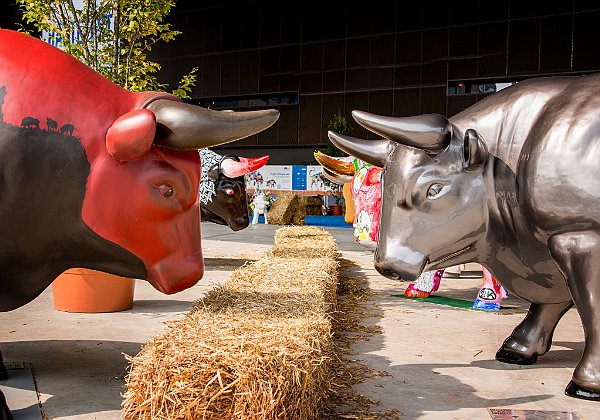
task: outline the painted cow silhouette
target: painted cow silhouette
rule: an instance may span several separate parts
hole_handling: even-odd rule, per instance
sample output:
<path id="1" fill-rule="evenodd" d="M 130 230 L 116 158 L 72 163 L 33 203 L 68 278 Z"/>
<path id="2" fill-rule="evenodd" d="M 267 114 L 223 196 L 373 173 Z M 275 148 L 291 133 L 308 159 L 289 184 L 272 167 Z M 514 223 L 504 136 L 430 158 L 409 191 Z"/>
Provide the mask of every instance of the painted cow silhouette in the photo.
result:
<path id="1" fill-rule="evenodd" d="M 39 125 L 40 121 L 34 117 L 28 116 L 22 119 L 21 123 L 21 127 L 26 128 L 40 128 Z"/>
<path id="2" fill-rule="evenodd" d="M 272 125 L 279 118 L 276 110 L 251 111 L 243 113 L 215 111 L 183 103 L 172 95 L 159 92 L 133 93 L 119 87 L 65 53 L 37 39 L 17 32 L 0 30 L 0 83 L 8 92 L 3 106 L 4 124 L 0 124 L 0 175 L 7 186 L 0 204 L 0 232 L 3 242 L 0 252 L 0 311 L 9 311 L 32 301 L 64 270 L 74 267 L 90 268 L 126 277 L 146 279 L 159 291 L 170 294 L 192 286 L 203 276 L 204 268 L 200 238 L 200 216 L 198 198 L 200 171 L 199 148 L 214 146 L 252 135 Z M 23 115 L 51 115 L 58 121 L 72 121 L 79 135 L 73 138 L 52 131 L 24 129 L 17 126 Z M 0 410 L 0 418 L 11 415 L 4 405 Z M 40 100 L 40 92 L 49 92 L 48 100 Z M 72 135 L 72 129 L 63 126 L 63 132 Z M 7 373 L 0 367 L 0 377 Z"/>
<path id="3" fill-rule="evenodd" d="M 75 127 L 71 124 L 64 124 L 60 129 L 60 133 L 66 135 L 72 136 L 75 129 Z"/>
<path id="4" fill-rule="evenodd" d="M 0 122 L 3 122 L 3 114 L 2 109 L 5 97 L 7 93 L 6 87 L 5 86 L 1 86 L 0 89 Z"/>
<path id="5" fill-rule="evenodd" d="M 49 117 L 46 119 L 46 123 L 48 130 L 49 131 L 57 131 L 58 127 L 58 122 Z"/>

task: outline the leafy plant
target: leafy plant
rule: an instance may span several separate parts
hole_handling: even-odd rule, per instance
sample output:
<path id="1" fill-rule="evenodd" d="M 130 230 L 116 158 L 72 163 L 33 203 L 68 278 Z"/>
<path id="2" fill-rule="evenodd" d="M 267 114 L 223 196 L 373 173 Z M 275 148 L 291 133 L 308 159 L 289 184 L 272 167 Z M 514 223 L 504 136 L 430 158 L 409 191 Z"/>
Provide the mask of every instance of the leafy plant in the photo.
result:
<path id="1" fill-rule="evenodd" d="M 16 0 L 22 10 L 23 18 L 28 24 L 32 24 L 40 31 L 48 31 L 65 51 L 114 82 L 131 91 L 156 90 L 166 90 L 168 86 L 157 81 L 156 75 L 161 65 L 150 60 L 147 55 L 158 41 L 169 42 L 182 32 L 171 29 L 170 23 L 164 23 L 164 19 L 175 5 L 175 0 L 83 0 L 80 8 L 76 7 L 74 0 Z M 199 68 L 194 68 L 184 76 L 172 93 L 182 98 L 189 98 L 189 94 L 196 82 L 196 73 Z"/>
<path id="2" fill-rule="evenodd" d="M 328 130 L 335 132 L 339 134 L 347 135 L 351 135 L 354 127 L 350 125 L 346 119 L 346 117 L 342 115 L 339 109 L 336 114 L 334 114 L 332 118 L 328 124 Z M 338 148 L 327 138 L 326 143 L 327 146 L 324 153 L 330 156 L 335 156 L 339 157 L 343 156 L 347 156 L 347 154 Z"/>

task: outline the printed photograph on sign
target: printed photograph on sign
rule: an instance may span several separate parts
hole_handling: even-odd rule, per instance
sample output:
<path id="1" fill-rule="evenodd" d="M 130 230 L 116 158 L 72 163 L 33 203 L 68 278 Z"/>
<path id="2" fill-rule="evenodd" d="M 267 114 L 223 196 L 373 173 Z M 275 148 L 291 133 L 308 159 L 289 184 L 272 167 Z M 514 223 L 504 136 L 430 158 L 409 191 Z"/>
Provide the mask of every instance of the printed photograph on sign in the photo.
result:
<path id="1" fill-rule="evenodd" d="M 331 189 L 324 181 L 322 174 L 323 170 L 322 166 L 318 165 L 308 165 L 307 168 L 307 190 L 316 191 L 330 191 Z"/>

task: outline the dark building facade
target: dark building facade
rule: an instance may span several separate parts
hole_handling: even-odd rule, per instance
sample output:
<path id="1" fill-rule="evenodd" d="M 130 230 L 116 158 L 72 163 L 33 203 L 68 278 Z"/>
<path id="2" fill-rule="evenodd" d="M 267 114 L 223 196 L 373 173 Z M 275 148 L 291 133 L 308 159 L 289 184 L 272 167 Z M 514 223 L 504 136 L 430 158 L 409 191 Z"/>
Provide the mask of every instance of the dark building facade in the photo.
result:
<path id="1" fill-rule="evenodd" d="M 316 1 L 227 0 L 218 2 L 179 1 L 168 19 L 182 34 L 174 42 L 155 46 L 151 56 L 163 66 L 159 78 L 172 86 L 193 67 L 199 67 L 197 86 L 193 89 L 191 102 L 216 109 L 248 110 L 275 107 L 281 112 L 280 120 L 267 131 L 221 148 L 254 156 L 267 151 L 273 156 L 272 163 L 306 163 L 312 160 L 312 149 L 325 145 L 328 122 L 338 110 L 353 124 L 355 137 L 374 137 L 351 120 L 350 112 L 355 109 L 396 117 L 435 112 L 451 117 L 506 84 L 536 76 L 579 75 L 600 71 L 600 0 L 467 0 L 421 1 L 389 0 L 372 2 Z"/>
<path id="2" fill-rule="evenodd" d="M 338 110 L 351 121 L 350 113 L 354 108 L 384 115 L 405 116 L 423 113 L 436 113 L 452 116 L 493 92 L 499 85 L 537 76 L 576 75 L 600 71 L 600 2 L 577 0 L 497 0 L 482 2 L 478 0 L 350 2 L 346 1 L 292 2 L 250 0 L 213 3 L 179 1 L 172 13 L 171 23 L 184 33 L 178 39 L 155 50 L 155 56 L 163 67 L 162 74 L 172 85 L 193 66 L 199 67 L 198 84 L 192 94 L 193 102 L 219 109 L 245 110 L 276 106 L 281 113 L 280 121 L 269 130 L 231 145 L 235 148 L 286 148 L 292 161 L 310 160 L 311 150 L 324 144 L 329 121 Z M 373 138 L 368 132 L 352 122 L 355 137 Z"/>

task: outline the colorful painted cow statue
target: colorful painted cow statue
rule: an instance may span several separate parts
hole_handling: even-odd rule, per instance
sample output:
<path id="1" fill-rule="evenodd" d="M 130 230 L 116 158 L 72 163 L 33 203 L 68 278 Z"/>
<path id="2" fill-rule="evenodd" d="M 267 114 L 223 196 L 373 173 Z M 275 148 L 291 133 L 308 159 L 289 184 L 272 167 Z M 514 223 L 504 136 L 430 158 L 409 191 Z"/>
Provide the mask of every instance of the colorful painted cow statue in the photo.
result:
<path id="1" fill-rule="evenodd" d="M 528 314 L 498 350 L 495 358 L 506 363 L 531 364 L 550 349 L 554 330 L 561 317 L 575 304 L 586 336 L 584 351 L 565 392 L 572 397 L 600 401 L 600 169 L 600 74 L 576 77 L 550 77 L 524 81 L 491 95 L 449 119 L 433 114 L 404 118 L 385 117 L 357 111 L 352 114 L 357 122 L 384 138 L 370 141 L 330 133 L 330 138 L 340 148 L 372 164 L 384 167 L 382 178 L 383 190 L 380 237 L 375 259 L 376 269 L 389 278 L 415 279 L 424 270 L 432 270 L 471 261 L 482 263 L 512 293 L 531 303 Z"/>
<path id="2" fill-rule="evenodd" d="M 247 158 L 230 155 L 222 156 L 208 149 L 200 149 L 200 155 L 202 168 L 199 193 L 201 220 L 229 226 L 231 230 L 236 231 L 244 229 L 249 225 L 248 204 L 244 175 L 259 169 L 268 163 L 269 155 L 257 158 Z"/>
<path id="3" fill-rule="evenodd" d="M 8 30 L 0 30 L 0 91 L 2 99 L 0 114 L 0 175 L 3 187 L 0 201 L 2 246 L 0 250 L 0 311 L 10 311 L 32 301 L 62 272 L 72 267 L 90 268 L 122 276 L 148 280 L 159 291 L 170 294 L 191 287 L 203 276 L 204 268 L 200 238 L 200 216 L 198 198 L 200 167 L 198 149 L 237 140 L 264 130 L 278 119 L 276 110 L 255 111 L 246 113 L 224 113 L 182 103 L 172 95 L 156 92 L 133 93 L 119 87 L 65 53 L 33 37 Z M 41 125 L 31 125 L 32 120 L 47 121 L 47 117 L 55 121 L 46 131 Z M 0 418 L 11 416 L 5 404 L 0 409 Z M 0 378 L 6 375 L 0 356 Z M 27 128 L 20 126 L 29 116 Z"/>
<path id="4" fill-rule="evenodd" d="M 326 177 L 336 183 L 348 184 L 354 210 L 353 224 L 354 228 L 354 239 L 359 243 L 369 249 L 374 250 L 377 244 L 379 227 L 379 216 L 381 199 L 380 176 L 382 169 L 350 156 L 346 157 L 332 157 L 318 151 L 313 154 L 318 163 L 324 168 Z"/>

